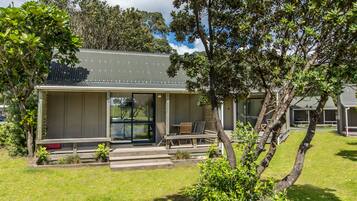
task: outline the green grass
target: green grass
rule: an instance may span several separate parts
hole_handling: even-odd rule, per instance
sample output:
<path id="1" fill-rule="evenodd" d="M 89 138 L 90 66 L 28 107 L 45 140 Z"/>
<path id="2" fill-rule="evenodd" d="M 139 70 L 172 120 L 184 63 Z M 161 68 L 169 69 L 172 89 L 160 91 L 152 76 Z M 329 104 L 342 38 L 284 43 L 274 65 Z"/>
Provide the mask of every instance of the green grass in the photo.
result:
<path id="1" fill-rule="evenodd" d="M 350 137 L 348 138 L 335 134 L 335 132 L 327 129 L 319 129 L 312 142 L 312 147 L 308 150 L 303 171 L 295 185 L 288 191 L 288 195 L 291 200 L 332 200 L 355 201 L 357 197 L 357 138 Z M 282 144 L 273 159 L 270 167 L 266 170 L 265 175 L 280 179 L 289 172 L 294 162 L 294 157 L 299 144 L 305 133 L 301 131 L 293 131 L 286 142 Z"/>
<path id="2" fill-rule="evenodd" d="M 197 167 L 182 167 L 169 169 L 127 171 L 112 171 L 107 167 L 59 168 L 39 169 L 29 168 L 26 158 L 19 158 L 13 159 L 9 158 L 4 150 L 0 150 L 0 200 L 39 200 L 43 201 L 50 200 L 73 200 L 77 201 L 86 200 L 163 200 L 180 198 L 180 194 L 183 189 L 197 181 L 199 171 Z M 291 200 L 343 200 L 352 201 L 357 199 L 357 138 L 348 138 L 339 136 L 328 130 L 320 130 L 314 138 L 313 147 L 309 150 L 305 163 L 305 167 L 301 176 L 294 187 L 288 191 L 288 195 Z M 280 146 L 278 151 L 265 175 L 278 179 L 285 175 L 292 166 L 296 149 L 303 136 L 303 132 L 294 130 L 288 140 Z"/>

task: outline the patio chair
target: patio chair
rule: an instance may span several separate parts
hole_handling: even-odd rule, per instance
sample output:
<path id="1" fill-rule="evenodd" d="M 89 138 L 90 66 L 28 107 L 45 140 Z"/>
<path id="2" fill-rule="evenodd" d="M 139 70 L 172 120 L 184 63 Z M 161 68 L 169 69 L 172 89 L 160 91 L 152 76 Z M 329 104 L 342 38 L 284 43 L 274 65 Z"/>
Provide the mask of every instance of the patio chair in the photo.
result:
<path id="1" fill-rule="evenodd" d="M 194 123 L 193 130 L 192 134 L 204 134 L 206 122 L 204 121 L 195 121 Z M 198 142 L 201 143 L 205 141 L 205 139 L 198 139 Z"/>
<path id="2" fill-rule="evenodd" d="M 182 135 L 192 134 L 192 122 L 182 122 L 181 121 L 180 126 L 179 134 Z M 181 145 L 180 140 L 179 141 L 179 145 Z M 190 140 L 191 142 L 192 144 L 192 140 Z"/>
<path id="3" fill-rule="evenodd" d="M 205 129 L 205 126 L 206 122 L 204 121 L 197 121 L 194 123 L 193 130 L 192 134 L 203 134 Z"/>
<path id="4" fill-rule="evenodd" d="M 180 129 L 179 134 L 191 134 L 192 132 L 192 122 L 181 122 L 180 125 Z"/>
<path id="5" fill-rule="evenodd" d="M 165 143 L 166 145 L 166 136 L 171 135 L 176 135 L 176 133 L 167 134 L 166 131 L 166 126 L 164 122 L 157 122 L 156 125 L 157 130 L 159 135 L 160 135 L 161 139 L 157 146 L 160 146 L 164 141 Z M 171 145 L 173 145 L 173 143 L 174 142 L 170 141 Z"/>

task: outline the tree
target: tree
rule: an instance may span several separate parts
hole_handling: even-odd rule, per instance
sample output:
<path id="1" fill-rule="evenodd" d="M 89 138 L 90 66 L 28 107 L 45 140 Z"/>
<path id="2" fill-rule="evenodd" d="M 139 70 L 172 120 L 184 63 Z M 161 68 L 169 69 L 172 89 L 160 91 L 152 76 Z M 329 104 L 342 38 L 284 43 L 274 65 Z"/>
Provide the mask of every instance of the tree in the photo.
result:
<path id="1" fill-rule="evenodd" d="M 172 49 L 168 43 L 166 36 L 168 29 L 167 25 L 166 25 L 161 13 L 140 11 L 133 8 L 123 9 L 118 6 L 110 6 L 106 1 L 96 0 L 41 0 L 47 4 L 54 4 L 63 9 L 67 10 L 70 15 L 70 20 L 71 28 L 75 34 L 79 35 L 84 40 L 83 47 L 85 48 L 98 49 L 117 50 L 130 51 L 149 52 L 170 53 Z"/>
<path id="2" fill-rule="evenodd" d="M 175 6 L 180 10 L 173 13 L 173 21 L 171 26 L 176 33 L 178 39 L 192 41 L 196 38 L 200 38 L 205 47 L 205 54 L 199 61 L 196 54 L 180 56 L 172 55 L 172 65 L 181 64 L 193 81 L 188 81 L 188 86 L 197 89 L 209 89 L 212 105 L 222 96 L 230 93 L 218 93 L 227 88 L 235 96 L 237 91 L 232 86 L 239 86 L 244 89 L 252 87 L 265 92 L 266 96 L 255 129 L 264 132 L 256 147 L 255 154 L 255 160 L 264 152 L 267 139 L 272 135 L 272 141 L 268 150 L 257 168 L 257 172 L 260 176 L 268 166 L 277 149 L 277 140 L 280 135 L 282 127 L 286 121 L 286 113 L 293 99 L 297 96 L 319 95 L 320 100 L 309 126 L 305 138 L 300 145 L 292 171 L 277 184 L 276 190 L 282 190 L 290 186 L 296 181 L 302 170 L 304 158 L 315 132 L 316 124 L 328 96 L 339 96 L 344 83 L 352 82 L 356 72 L 356 25 L 355 16 L 357 5 L 351 1 L 287 1 L 283 0 L 275 1 L 224 1 L 194 0 L 190 1 L 174 1 Z M 271 119 L 263 130 L 259 124 L 265 116 Z M 246 154 L 243 154 L 241 164 L 245 162 Z M 229 77 L 225 76 L 224 72 L 229 72 Z M 225 68 L 219 70 L 222 64 Z M 231 81 L 238 81 L 234 85 Z M 222 80 L 216 79 L 223 76 Z"/>
<path id="3" fill-rule="evenodd" d="M 261 175 L 268 166 L 277 149 L 277 141 L 282 126 L 286 121 L 285 116 L 290 104 L 294 97 L 299 96 L 305 97 L 313 95 L 320 96 L 320 101 L 309 125 L 306 135 L 299 148 L 293 170 L 277 184 L 276 189 L 282 190 L 292 185 L 297 179 L 301 173 L 305 156 L 315 132 L 318 119 L 329 96 L 335 97 L 340 95 L 343 84 L 352 82 L 356 71 L 356 47 L 355 43 L 356 25 L 354 18 L 357 6 L 351 1 L 324 1 L 311 1 L 301 2 L 279 1 L 259 3 L 252 1 L 242 3 L 234 14 L 236 22 L 244 29 L 238 29 L 230 24 L 226 29 L 233 30 L 232 35 L 238 39 L 247 36 L 252 40 L 243 50 L 238 51 L 239 62 L 247 64 L 253 72 L 257 72 L 253 79 L 260 79 L 260 84 L 267 94 L 264 103 L 270 104 L 273 109 L 270 114 L 271 120 L 263 131 L 263 135 L 256 150 L 256 158 L 262 153 L 267 139 L 272 135 L 272 141 L 267 152 L 256 171 Z M 263 107 L 260 115 L 268 115 L 267 109 Z M 275 97 L 271 96 L 272 92 L 277 93 Z"/>
<path id="4" fill-rule="evenodd" d="M 213 118 L 216 123 L 219 138 L 223 143 L 227 152 L 227 157 L 232 168 L 236 168 L 236 157 L 230 139 L 224 131 L 218 113 L 219 104 L 228 96 L 232 96 L 236 97 L 246 93 L 249 88 L 245 82 L 246 81 L 242 75 L 244 73 L 239 65 L 232 65 L 230 60 L 232 53 L 222 48 L 222 43 L 228 38 L 223 31 L 224 27 L 221 26 L 221 22 L 218 17 L 223 10 L 220 1 L 197 1 L 175 0 L 174 5 L 178 10 L 171 13 L 173 19 L 170 25 L 171 29 L 176 35 L 177 41 L 186 41 L 192 42 L 198 39 L 203 43 L 204 48 L 204 52 L 200 53 L 196 52 L 191 54 L 178 55 L 176 52 L 170 56 L 171 65 L 167 72 L 171 76 L 175 76 L 180 69 L 184 69 L 190 80 L 187 81 L 188 90 L 200 92 L 202 96 L 207 97 L 208 103 L 212 108 Z"/>
<path id="5" fill-rule="evenodd" d="M 51 60 L 55 59 L 62 63 L 71 65 L 77 62 L 76 53 L 81 43 L 80 39 L 70 31 L 69 20 L 67 13 L 54 6 L 48 6 L 34 2 L 27 2 L 18 8 L 12 7 L 4 8 L 0 8 L 0 91 L 4 93 L 9 105 L 14 108 L 10 114 L 12 121 L 20 126 L 26 134 L 28 154 L 32 158 L 34 150 L 34 131 L 36 124 L 36 107 L 33 106 L 36 101 L 34 93 L 34 86 L 41 84 L 47 79 L 48 70 Z"/>

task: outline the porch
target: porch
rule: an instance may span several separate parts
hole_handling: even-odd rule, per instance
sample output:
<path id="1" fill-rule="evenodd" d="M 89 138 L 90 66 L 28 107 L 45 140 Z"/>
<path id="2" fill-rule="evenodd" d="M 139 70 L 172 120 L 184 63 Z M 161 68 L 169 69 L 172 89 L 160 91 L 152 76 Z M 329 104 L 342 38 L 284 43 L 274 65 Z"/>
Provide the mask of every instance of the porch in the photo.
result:
<path id="1" fill-rule="evenodd" d="M 198 97 L 196 94 L 180 93 L 167 93 L 135 91 L 136 92 L 118 91 L 87 91 L 83 90 L 76 91 L 39 90 L 38 125 L 38 130 L 36 144 L 42 146 L 46 146 L 51 154 L 51 160 L 57 160 L 64 156 L 77 154 L 86 161 L 90 161 L 94 159 L 94 152 L 99 143 L 106 143 L 111 149 L 111 153 L 116 150 L 132 148 L 131 150 L 144 148 L 151 149 L 162 148 L 166 150 L 169 157 L 173 157 L 178 151 L 182 152 L 186 152 L 193 155 L 205 155 L 211 143 L 204 140 L 211 139 L 215 140 L 218 137 L 216 133 L 207 134 L 205 130 L 214 129 L 214 124 L 211 119 L 210 108 L 197 105 Z M 183 122 L 191 122 L 192 128 L 190 131 L 194 132 L 194 126 L 196 122 L 205 122 L 204 132 L 200 133 L 187 133 L 183 136 L 177 129 L 177 125 Z M 163 144 L 162 147 L 158 147 L 159 143 L 163 137 L 159 133 L 156 124 L 161 122 L 165 124 L 164 135 L 176 132 L 176 136 L 172 136 L 167 139 L 173 142 L 173 146 L 168 147 Z"/>

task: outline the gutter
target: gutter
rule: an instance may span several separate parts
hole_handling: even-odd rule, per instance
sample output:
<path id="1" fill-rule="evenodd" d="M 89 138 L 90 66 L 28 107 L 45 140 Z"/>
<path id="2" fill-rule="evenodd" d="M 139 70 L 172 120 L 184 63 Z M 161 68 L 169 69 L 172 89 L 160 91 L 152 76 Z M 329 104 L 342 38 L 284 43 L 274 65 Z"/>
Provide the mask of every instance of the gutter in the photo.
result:
<path id="1" fill-rule="evenodd" d="M 108 92 L 106 91 L 115 92 L 136 92 L 163 93 L 176 93 L 193 94 L 197 92 L 189 92 L 187 89 L 183 88 L 146 88 L 126 87 L 102 87 L 82 86 L 63 86 L 55 85 L 51 86 L 45 85 L 39 85 L 34 88 L 38 90 L 49 91 L 72 92 Z"/>

